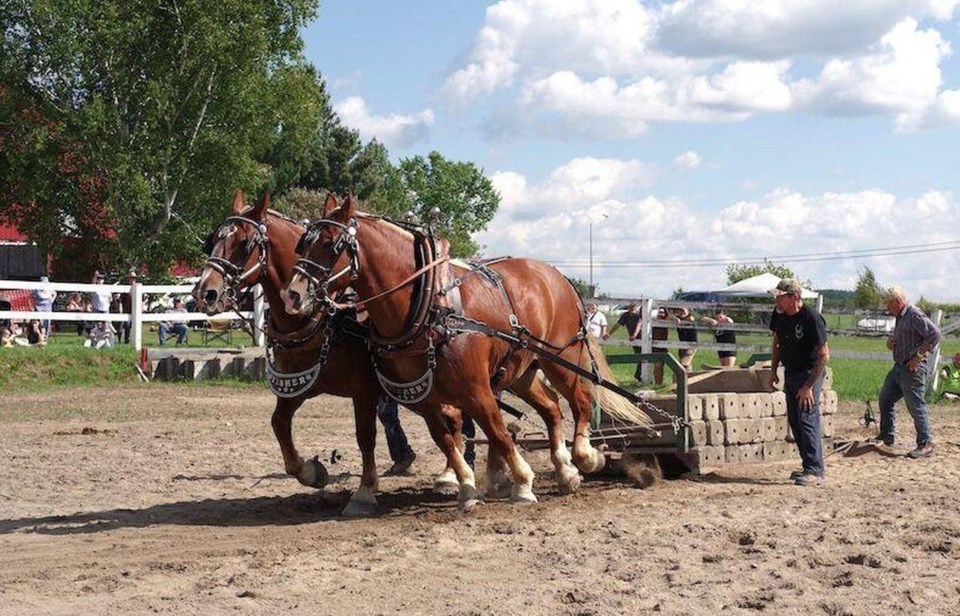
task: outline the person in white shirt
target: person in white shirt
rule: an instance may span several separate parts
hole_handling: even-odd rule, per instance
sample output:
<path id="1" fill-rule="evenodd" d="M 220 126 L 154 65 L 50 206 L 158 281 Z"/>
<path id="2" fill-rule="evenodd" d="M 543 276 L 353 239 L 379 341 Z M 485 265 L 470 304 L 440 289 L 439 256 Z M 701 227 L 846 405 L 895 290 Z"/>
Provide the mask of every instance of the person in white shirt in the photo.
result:
<path id="1" fill-rule="evenodd" d="M 115 346 L 116 331 L 110 322 L 101 321 L 96 323 L 89 333 L 87 339 L 84 343 L 84 347 L 99 349 Z"/>
<path id="2" fill-rule="evenodd" d="M 110 306 L 112 298 L 112 293 L 108 290 L 95 291 L 91 295 L 91 310 L 95 313 L 108 313 L 110 310 Z M 104 274 L 98 270 L 93 277 L 92 283 L 96 285 L 103 285 L 105 280 Z"/>
<path id="3" fill-rule="evenodd" d="M 599 339 L 603 339 L 606 333 L 607 327 L 607 320 L 603 313 L 599 312 L 596 304 L 589 304 L 587 307 L 587 326 L 588 332 Z"/>

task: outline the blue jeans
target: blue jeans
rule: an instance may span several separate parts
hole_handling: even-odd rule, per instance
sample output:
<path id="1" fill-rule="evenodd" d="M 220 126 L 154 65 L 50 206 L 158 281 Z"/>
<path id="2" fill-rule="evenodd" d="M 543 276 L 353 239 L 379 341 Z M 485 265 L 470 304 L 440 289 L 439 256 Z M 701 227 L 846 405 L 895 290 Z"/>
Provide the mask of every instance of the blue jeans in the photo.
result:
<path id="1" fill-rule="evenodd" d="M 177 335 L 177 345 L 182 344 L 185 342 L 188 335 L 188 327 L 183 323 L 178 322 L 167 326 L 164 322 L 159 325 L 158 333 L 160 345 L 164 345 L 170 335 Z"/>
<path id="2" fill-rule="evenodd" d="M 465 445 L 464 456 L 465 460 L 472 470 L 475 468 L 475 446 L 473 440 L 476 434 L 475 421 L 464 413 L 463 417 L 462 434 L 467 440 Z"/>
<path id="3" fill-rule="evenodd" d="M 786 396 L 787 416 L 790 427 L 794 435 L 801 459 L 804 472 L 822 477 L 824 472 L 820 414 L 820 408 L 819 404 L 824 375 L 820 375 L 813 387 L 813 404 L 809 410 L 801 409 L 796 395 L 809 377 L 809 371 L 785 372 L 784 391 Z"/>
<path id="4" fill-rule="evenodd" d="M 916 372 L 912 372 L 905 366 L 896 363 L 888 374 L 879 392 L 880 424 L 880 438 L 892 442 L 895 438 L 895 405 L 902 397 L 913 419 L 916 431 L 916 440 L 918 448 L 932 441 L 929 425 L 927 405 L 924 397 L 929 369 L 926 360 L 918 368 Z"/>
<path id="5" fill-rule="evenodd" d="M 391 460 L 396 463 L 414 458 L 414 453 L 408 442 L 407 438 L 399 420 L 398 403 L 388 396 L 382 396 L 377 404 L 377 415 L 384 428 L 386 439 Z"/>

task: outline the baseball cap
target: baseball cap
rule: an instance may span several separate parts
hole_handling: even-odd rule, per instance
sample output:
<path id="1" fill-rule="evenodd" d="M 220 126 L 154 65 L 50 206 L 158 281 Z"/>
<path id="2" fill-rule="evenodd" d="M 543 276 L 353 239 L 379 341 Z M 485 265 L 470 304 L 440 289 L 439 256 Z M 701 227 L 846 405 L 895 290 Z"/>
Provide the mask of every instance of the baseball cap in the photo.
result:
<path id="1" fill-rule="evenodd" d="M 768 290 L 770 294 L 776 297 L 784 294 L 800 295 L 802 291 L 802 286 L 798 280 L 794 278 L 782 278 L 774 289 Z"/>

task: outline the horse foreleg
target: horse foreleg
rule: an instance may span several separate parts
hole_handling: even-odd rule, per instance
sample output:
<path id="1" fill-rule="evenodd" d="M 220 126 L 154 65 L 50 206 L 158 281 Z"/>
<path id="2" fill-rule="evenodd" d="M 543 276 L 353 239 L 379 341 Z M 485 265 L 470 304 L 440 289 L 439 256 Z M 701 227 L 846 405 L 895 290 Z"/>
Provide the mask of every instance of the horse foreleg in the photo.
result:
<path id="1" fill-rule="evenodd" d="M 447 458 L 447 465 L 455 475 L 459 485 L 458 506 L 461 510 L 469 510 L 481 502 L 476 486 L 474 473 L 467 463 L 459 447 L 460 441 L 459 434 L 449 425 L 440 409 L 425 409 L 423 415 L 432 438 Z"/>
<path id="2" fill-rule="evenodd" d="M 271 419 L 271 424 L 282 453 L 286 473 L 297 478 L 300 483 L 306 486 L 322 489 L 326 484 L 328 477 L 327 471 L 317 458 L 305 461 L 299 454 L 293 442 L 292 433 L 292 418 L 304 401 L 299 399 L 277 398 L 275 409 Z"/>
<path id="3" fill-rule="evenodd" d="M 547 428 L 550 445 L 551 459 L 555 468 L 555 475 L 560 493 L 565 494 L 576 492 L 582 481 L 580 473 L 573 464 L 571 455 L 567 447 L 563 430 L 562 416 L 557 393 L 548 387 L 537 375 L 537 367 L 532 367 L 517 381 L 510 386 L 515 394 L 534 408 L 543 420 Z"/>
<path id="4" fill-rule="evenodd" d="M 375 459 L 376 433 L 376 411 L 377 397 L 364 394 L 353 399 L 354 407 L 356 438 L 362 457 L 362 467 L 361 484 L 358 490 L 354 492 L 343 511 L 343 515 L 353 517 L 371 515 L 376 511 L 378 503 L 376 497 L 378 486 L 378 476 Z"/>

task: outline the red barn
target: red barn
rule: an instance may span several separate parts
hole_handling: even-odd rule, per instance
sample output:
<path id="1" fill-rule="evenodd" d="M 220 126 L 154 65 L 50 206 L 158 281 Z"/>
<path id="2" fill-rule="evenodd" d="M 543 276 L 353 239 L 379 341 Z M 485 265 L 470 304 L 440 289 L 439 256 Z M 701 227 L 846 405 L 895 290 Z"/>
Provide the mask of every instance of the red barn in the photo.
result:
<path id="1" fill-rule="evenodd" d="M 47 273 L 46 266 L 46 256 L 14 227 L 0 224 L 0 280 L 35 280 Z M 8 302 L 12 310 L 32 310 L 34 305 L 31 291 L 17 290 L 0 291 L 0 304 Z"/>

